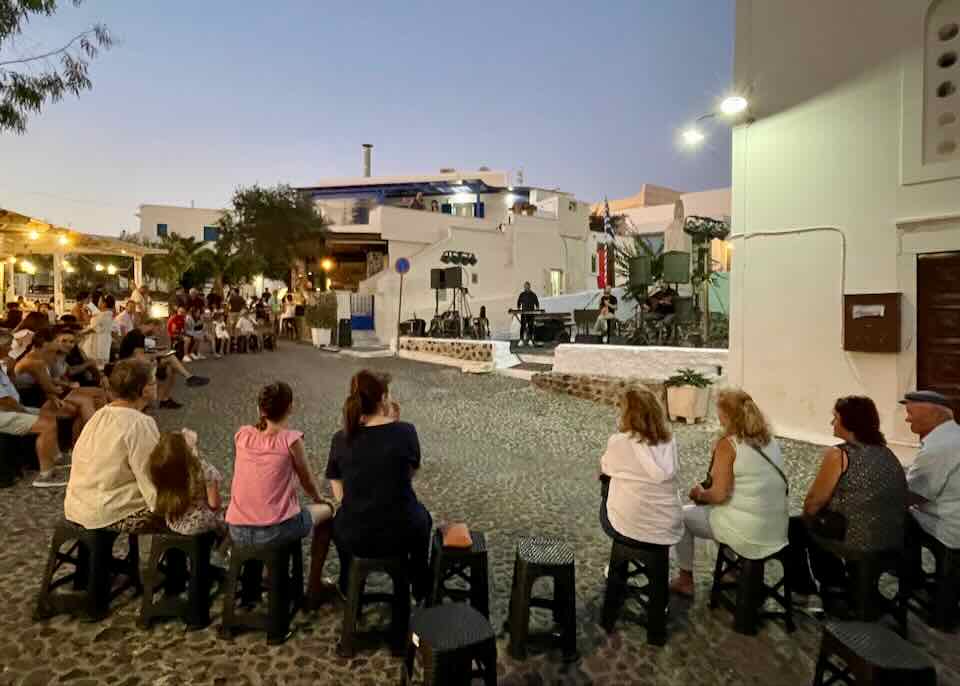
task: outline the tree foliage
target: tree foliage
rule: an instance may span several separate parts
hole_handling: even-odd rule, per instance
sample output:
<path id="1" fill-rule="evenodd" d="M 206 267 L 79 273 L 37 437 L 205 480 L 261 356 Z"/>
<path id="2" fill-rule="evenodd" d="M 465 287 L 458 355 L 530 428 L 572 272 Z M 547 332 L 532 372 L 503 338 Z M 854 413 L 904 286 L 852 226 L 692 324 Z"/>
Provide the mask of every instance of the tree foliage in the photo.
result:
<path id="1" fill-rule="evenodd" d="M 25 26 L 33 17 L 54 15 L 62 4 L 55 0 L 0 0 L 0 132 L 9 131 L 20 134 L 26 131 L 28 116 L 41 112 L 46 104 L 60 101 L 67 94 L 79 95 L 93 86 L 89 76 L 89 61 L 97 57 L 100 51 L 110 49 L 114 42 L 106 26 L 97 24 L 77 34 L 63 46 L 37 54 L 20 57 L 7 56 L 4 51 L 13 39 L 22 34 Z M 78 7 L 84 0 L 71 0 L 71 4 Z"/>
<path id="2" fill-rule="evenodd" d="M 651 266 L 651 277 L 652 285 L 657 284 L 661 281 L 663 270 L 663 245 L 654 248 L 646 236 L 639 234 L 632 234 L 627 241 L 622 241 L 618 243 L 615 257 L 618 282 L 624 283 L 626 299 L 641 302 L 645 300 L 647 289 L 632 285 L 629 277 L 631 261 L 638 257 L 649 257 Z"/>

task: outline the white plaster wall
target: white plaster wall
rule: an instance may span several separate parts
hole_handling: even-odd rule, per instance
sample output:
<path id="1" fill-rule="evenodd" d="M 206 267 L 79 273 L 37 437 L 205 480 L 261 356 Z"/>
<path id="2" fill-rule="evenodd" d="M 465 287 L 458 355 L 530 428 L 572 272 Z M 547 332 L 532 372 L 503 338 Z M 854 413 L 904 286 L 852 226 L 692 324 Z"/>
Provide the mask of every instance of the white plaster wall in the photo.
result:
<path id="1" fill-rule="evenodd" d="M 153 205 L 141 205 L 138 214 L 140 221 L 140 236 L 150 240 L 158 240 L 156 228 L 157 224 L 168 224 L 168 235 L 176 235 L 187 238 L 192 237 L 199 241 L 203 241 L 203 226 L 216 226 L 224 212 L 223 210 Z"/>
<path id="2" fill-rule="evenodd" d="M 915 385 L 915 254 L 926 249 L 960 249 L 960 179 L 940 178 L 927 183 L 904 185 L 901 161 L 920 137 L 903 114 L 902 92 L 922 59 L 922 25 L 928 2 L 917 0 L 805 0 L 738 0 L 735 82 L 750 93 L 751 112 L 758 120 L 733 132 L 733 271 L 731 285 L 731 382 L 751 392 L 782 434 L 824 442 L 830 441 L 829 413 L 838 395 L 867 394 L 876 401 L 887 437 L 904 446 L 914 443 L 897 400 Z M 842 293 L 904 292 L 903 352 L 896 354 L 845 353 L 842 349 Z M 839 230 L 786 233 L 801 228 L 827 228 Z"/>
<path id="3" fill-rule="evenodd" d="M 714 378 L 721 377 L 728 363 L 728 351 L 719 349 L 695 348 L 620 346 L 604 345 L 585 345 L 570 344 L 557 346 L 555 353 L 553 371 L 566 374 L 587 374 L 661 381 L 673 375 L 680 368 L 691 368 Z"/>

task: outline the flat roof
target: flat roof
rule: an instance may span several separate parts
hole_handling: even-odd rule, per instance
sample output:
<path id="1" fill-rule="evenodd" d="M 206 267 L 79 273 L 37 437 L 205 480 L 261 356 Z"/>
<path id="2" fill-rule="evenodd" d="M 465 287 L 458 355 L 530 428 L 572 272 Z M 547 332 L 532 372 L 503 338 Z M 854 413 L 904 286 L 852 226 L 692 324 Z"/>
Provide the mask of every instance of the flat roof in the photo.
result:
<path id="1" fill-rule="evenodd" d="M 458 170 L 451 172 L 441 172 L 433 174 L 392 176 L 348 177 L 322 180 L 314 184 L 302 186 L 299 190 L 345 188 L 432 183 L 455 185 L 457 181 L 478 180 L 488 185 L 496 187 L 505 187 L 509 185 L 507 172 L 497 171 Z"/>

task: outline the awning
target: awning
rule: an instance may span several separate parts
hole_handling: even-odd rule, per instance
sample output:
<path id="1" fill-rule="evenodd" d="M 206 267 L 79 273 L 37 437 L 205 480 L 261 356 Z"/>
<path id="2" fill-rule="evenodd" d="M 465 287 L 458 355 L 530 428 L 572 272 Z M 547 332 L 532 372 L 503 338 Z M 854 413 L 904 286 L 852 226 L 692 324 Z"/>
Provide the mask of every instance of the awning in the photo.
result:
<path id="1" fill-rule="evenodd" d="M 0 256 L 5 258 L 17 255 L 32 254 L 32 255 L 75 254 L 126 255 L 139 258 L 149 254 L 165 254 L 165 250 L 145 246 L 118 238 L 84 233 L 65 227 L 56 226 L 34 218 L 11 211 L 0 209 Z"/>

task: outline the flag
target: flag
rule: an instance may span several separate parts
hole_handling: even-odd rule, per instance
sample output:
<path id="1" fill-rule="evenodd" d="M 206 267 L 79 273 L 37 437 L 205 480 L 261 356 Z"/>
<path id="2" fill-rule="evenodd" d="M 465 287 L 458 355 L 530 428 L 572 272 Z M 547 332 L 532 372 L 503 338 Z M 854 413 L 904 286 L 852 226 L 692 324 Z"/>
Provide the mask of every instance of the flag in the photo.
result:
<path id="1" fill-rule="evenodd" d="M 605 196 L 604 204 L 603 225 L 605 234 L 607 238 L 607 242 L 613 242 L 615 239 L 614 227 L 610 212 L 609 204 L 607 199 Z"/>
<path id="2" fill-rule="evenodd" d="M 605 288 L 607 279 L 606 273 L 607 271 L 607 260 L 606 253 L 608 247 L 602 244 L 597 244 L 597 280 L 598 288 Z"/>

